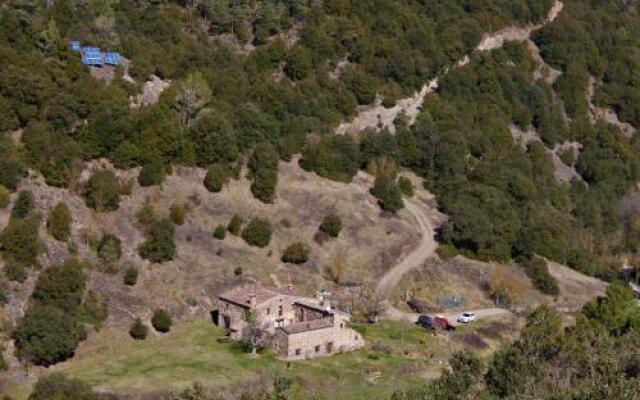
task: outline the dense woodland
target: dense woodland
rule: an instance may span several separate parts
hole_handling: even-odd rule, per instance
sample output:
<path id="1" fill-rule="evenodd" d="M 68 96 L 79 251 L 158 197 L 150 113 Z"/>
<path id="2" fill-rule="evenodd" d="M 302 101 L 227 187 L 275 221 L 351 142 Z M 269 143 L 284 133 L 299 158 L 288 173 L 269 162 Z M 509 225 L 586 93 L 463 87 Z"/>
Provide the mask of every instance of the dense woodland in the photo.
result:
<path id="1" fill-rule="evenodd" d="M 353 116 L 359 104 L 372 104 L 378 97 L 387 105 L 415 90 L 473 49 L 484 33 L 509 25 L 543 21 L 552 1 L 393 1 L 355 2 L 336 0 L 322 2 L 205 0 L 190 2 L 151 1 L 61 1 L 4 1 L 1 11 L 0 57 L 4 66 L 0 81 L 0 132 L 22 131 L 23 150 L 15 147 L 5 134 L 1 139 L 0 184 L 13 190 L 28 167 L 41 171 L 50 185 L 67 187 L 75 182 L 84 160 L 107 156 L 118 168 L 143 167 L 139 181 L 144 186 L 160 183 L 172 164 L 200 165 L 213 171 L 208 185 L 221 188 L 227 179 L 238 177 L 239 166 L 248 158 L 253 195 L 265 202 L 274 202 L 278 159 L 289 160 L 292 154 L 302 152 L 301 166 L 333 180 L 349 181 L 358 170 L 383 157 L 425 176 L 427 188 L 435 192 L 450 221 L 440 232 L 441 242 L 477 258 L 503 260 L 539 254 L 591 274 L 607 275 L 612 256 L 636 249 L 638 234 L 616 214 L 617 201 L 635 185 L 639 171 L 634 155 L 637 140 L 624 138 L 613 126 L 588 121 L 587 86 L 590 75 L 596 82 L 595 102 L 612 107 L 622 119 L 638 126 L 638 37 L 628 33 L 637 31 L 640 19 L 633 2 L 570 0 L 557 22 L 534 34 L 546 60 L 564 73 L 553 87 L 532 78 L 533 61 L 521 45 L 510 44 L 490 54 L 474 55 L 472 63 L 445 76 L 437 97 L 430 97 L 416 125 L 409 129 L 399 117 L 399 134 L 366 132 L 357 139 L 330 135 L 337 123 Z M 119 78 L 107 85 L 92 78 L 67 45 L 72 38 L 121 52 L 133 62 L 129 72 L 140 85 L 151 73 L 176 82 L 161 98 L 160 103 L 138 110 L 129 109 L 129 97 L 141 89 Z M 547 147 L 572 139 L 585 145 L 574 164 L 584 181 L 561 187 L 553 179 L 551 162 L 542 145 L 534 142 L 525 153 L 515 146 L 508 132 L 509 124 L 536 128 Z M 380 177 L 374 190 L 384 208 L 394 211 L 402 206 L 395 173 Z M 293 31 L 299 41 L 286 40 Z"/>
<path id="2" fill-rule="evenodd" d="M 509 26 L 543 22 L 553 0 L 174 0 L 6 0 L 0 6 L 0 206 L 4 209 L 29 169 L 42 173 L 48 185 L 75 189 L 96 212 L 115 212 L 126 189 L 111 170 L 96 173 L 79 188 L 78 178 L 87 161 L 106 157 L 119 169 L 142 167 L 137 182 L 143 186 L 159 185 L 175 164 L 207 168 L 204 186 L 216 193 L 247 166 L 253 196 L 267 204 L 277 201 L 278 163 L 301 153 L 300 166 L 328 179 L 348 183 L 361 168 L 376 176 L 372 191 L 385 211 L 397 212 L 413 188 L 399 177 L 400 167 L 413 170 L 425 179 L 425 187 L 436 194 L 440 208 L 449 218 L 438 234 L 441 256 L 461 253 L 481 260 L 520 261 L 537 286 L 549 294 L 557 293 L 557 288 L 538 267 L 540 255 L 591 275 L 614 281 L 621 255 L 634 254 L 640 245 L 640 215 L 624 220 L 617 210 L 621 198 L 635 188 L 640 178 L 639 136 L 625 137 L 616 126 L 590 119 L 589 82 L 594 81 L 594 104 L 613 109 L 621 120 L 640 128 L 640 14 L 635 0 L 566 0 L 561 17 L 532 36 L 546 62 L 563 72 L 553 85 L 534 79 L 535 61 L 523 44 L 511 43 L 490 53 L 471 53 L 484 34 Z M 563 332 L 555 314 L 543 308 L 533 314 L 521 340 L 499 352 L 486 369 L 469 353 L 452 360 L 453 371 L 421 391 L 394 394 L 393 399 L 538 398 L 559 386 L 558 399 L 630 398 L 637 389 L 638 360 L 619 349 L 638 347 L 638 316 L 625 291 L 613 286 L 608 298 L 586 306 L 575 327 Z M 25 314 L 13 333 L 18 356 L 25 361 L 48 366 L 70 357 L 85 334 L 82 323 L 97 325 L 106 318 L 104 302 L 86 290 L 82 262 L 73 260 L 40 273 Z M 22 190 L 14 196 L 10 222 L 0 235 L 5 279 L 24 283 L 27 267 L 38 267 L 38 255 L 45 251 L 37 229 L 46 220 L 48 233 L 59 242 L 68 240 L 73 217 L 65 204 L 58 204 L 45 216 L 35 212 L 33 194 Z M 442 76 L 437 94 L 428 97 L 413 127 L 402 114 L 395 121 L 397 132 L 365 131 L 355 137 L 333 135 L 337 123 L 354 117 L 358 107 L 380 101 L 389 107 L 436 76 Z M 184 207 L 174 204 L 170 219 L 159 220 L 145 207 L 137 215 L 148 236 L 138 253 L 150 262 L 164 262 L 175 257 L 174 224 L 184 223 Z M 126 70 L 120 65 L 109 85 L 92 77 L 68 44 L 72 40 L 121 52 L 131 63 L 128 72 L 136 83 L 123 79 Z M 213 234 L 220 241 L 229 232 L 260 248 L 271 241 L 271 223 L 258 217 L 244 224 L 239 216 Z M 574 167 L 582 179 L 559 185 L 548 149 L 570 140 L 582 144 L 580 154 L 563 154 L 563 162 Z M 130 108 L 130 100 L 152 74 L 172 82 L 156 104 L 140 108 Z M 106 235 L 94 246 L 101 262 L 108 266 L 120 258 L 120 239 Z M 509 128 L 514 126 L 537 131 L 541 139 L 523 149 L 515 143 Z M 294 242 L 281 257 L 285 263 L 303 263 L 308 257 L 307 244 Z M 293 382 L 279 382 L 259 398 L 283 398 L 277 390 L 289 390 Z M 341 224 L 327 219 L 322 228 L 330 236 L 339 235 Z M 469 65 L 444 72 L 465 54 L 471 54 Z M 76 383 L 57 378 L 41 385 L 73 387 Z M 131 268 L 124 284 L 135 285 L 138 270 Z M 147 326 L 133 326 L 131 336 L 146 336 Z M 574 383 L 583 391 L 576 398 L 570 389 Z M 588 361 L 575 358 L 595 353 Z M 85 387 L 84 399 L 94 396 Z"/>

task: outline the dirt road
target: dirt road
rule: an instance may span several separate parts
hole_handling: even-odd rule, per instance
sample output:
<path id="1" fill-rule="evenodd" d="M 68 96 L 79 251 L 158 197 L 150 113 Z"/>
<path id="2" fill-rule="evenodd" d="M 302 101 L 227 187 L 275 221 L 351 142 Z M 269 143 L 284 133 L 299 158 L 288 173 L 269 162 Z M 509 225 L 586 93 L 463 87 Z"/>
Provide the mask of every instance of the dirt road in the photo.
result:
<path id="1" fill-rule="evenodd" d="M 387 300 L 404 275 L 413 269 L 420 266 L 433 255 L 437 247 L 437 243 L 434 237 L 434 225 L 430 216 L 430 210 L 425 206 L 417 201 L 410 199 L 405 199 L 405 208 L 414 218 L 421 239 L 418 245 L 412 252 L 408 254 L 396 265 L 384 274 L 377 285 L 377 292 Z M 403 311 L 395 307 L 385 299 L 385 316 L 391 319 L 400 320 L 406 320 L 412 322 L 416 322 L 419 314 L 410 312 Z M 478 319 L 507 315 L 511 312 L 507 310 L 498 308 L 486 308 L 488 309 L 470 310 L 476 314 Z M 452 322 L 456 321 L 459 312 L 453 313 L 443 313 L 442 315 Z"/>
<path id="2" fill-rule="evenodd" d="M 437 243 L 434 238 L 434 229 L 426 208 L 415 201 L 410 199 L 405 199 L 405 209 L 410 212 L 415 220 L 421 238 L 418 246 L 395 266 L 385 273 L 378 283 L 377 288 L 378 293 L 386 297 L 390 295 L 392 291 L 399 283 L 403 275 L 412 269 L 423 264 L 425 260 L 432 256 L 437 246 Z"/>

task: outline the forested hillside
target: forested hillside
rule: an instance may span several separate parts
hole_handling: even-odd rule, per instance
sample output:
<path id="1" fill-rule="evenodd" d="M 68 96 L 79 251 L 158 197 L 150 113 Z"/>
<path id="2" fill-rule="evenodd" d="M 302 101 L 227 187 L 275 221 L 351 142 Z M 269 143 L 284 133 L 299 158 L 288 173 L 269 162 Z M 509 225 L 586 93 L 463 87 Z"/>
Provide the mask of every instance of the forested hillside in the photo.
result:
<path id="1" fill-rule="evenodd" d="M 493 53 L 473 56 L 472 65 L 454 71 L 442 82 L 439 96 L 430 98 L 414 129 L 401 129 L 399 135 L 366 134 L 360 139 L 330 137 L 336 124 L 353 116 L 358 105 L 372 104 L 378 95 L 389 106 L 469 54 L 485 33 L 510 25 L 543 21 L 552 1 L 485 2 L 385 1 L 364 2 L 248 1 L 149 2 L 48 0 L 3 2 L 0 54 L 4 68 L 0 79 L 1 131 L 21 131 L 24 150 L 19 152 L 4 135 L 1 184 L 12 189 L 28 166 L 41 171 L 51 185 L 66 187 L 73 183 L 84 160 L 108 156 L 120 169 L 141 165 L 168 170 L 171 164 L 210 166 L 219 162 L 228 175 L 235 175 L 235 165 L 253 150 L 268 155 L 274 148 L 283 160 L 302 150 L 302 166 L 331 179 L 347 180 L 376 157 L 385 156 L 428 177 L 428 186 L 438 192 L 442 208 L 452 219 L 440 236 L 442 241 L 483 259 L 504 259 L 537 253 L 592 274 L 603 269 L 593 263 L 635 247 L 634 232 L 622 239 L 623 225 L 615 211 L 618 199 L 635 184 L 639 168 L 633 155 L 636 140 L 622 137 L 612 126 L 589 120 L 588 77 L 597 80 L 594 103 L 613 108 L 623 121 L 638 125 L 635 81 L 638 47 L 636 34 L 639 19 L 633 3 L 569 1 L 559 20 L 534 35 L 544 58 L 564 73 L 552 86 L 533 78 L 533 61 L 523 47 L 514 44 Z M 547 147 L 570 140 L 582 143 L 582 153 L 565 155 L 585 180 L 561 188 L 551 177 L 548 157 L 536 143 L 524 154 L 510 140 L 508 128 L 512 123 L 525 129 L 533 124 Z M 67 45 L 72 38 L 122 52 L 132 63 L 129 71 L 137 84 L 119 79 L 107 85 L 92 78 Z M 138 110 L 129 108 L 130 98 L 151 73 L 174 82 L 157 104 Z M 269 203 L 277 175 L 255 173 L 254 195 Z M 319 142 L 308 135 L 327 137 Z"/>
<path id="2" fill-rule="evenodd" d="M 124 265 L 131 260 L 162 267 L 174 260 L 181 244 L 198 260 L 197 250 L 228 241 L 232 245 L 215 249 L 215 279 L 244 280 L 240 246 L 251 247 L 256 263 L 269 263 L 256 276 L 280 285 L 275 272 L 282 269 L 313 285 L 319 282 L 343 289 L 374 282 L 412 245 L 407 214 L 398 213 L 410 200 L 447 215 L 435 234 L 442 260 L 460 255 L 482 261 L 522 264 L 536 287 L 557 300 L 559 291 L 544 258 L 612 283 L 622 276 L 621 265 L 640 261 L 640 201 L 621 213 L 621 200 L 640 187 L 640 5 L 637 0 L 229 0 L 5 0 L 0 2 L 0 245 L 1 262 L 0 304 L 18 296 L 14 325 L 8 328 L 17 360 L 46 367 L 72 358 L 78 345 L 87 338 L 87 326 L 98 330 L 109 317 L 110 291 L 119 292 L 118 304 L 143 300 L 125 291 L 136 285 L 141 265 Z M 457 355 L 442 378 L 417 390 L 398 390 L 391 400 L 479 398 L 637 399 L 639 314 L 631 292 L 612 284 L 607 297 L 586 305 L 572 328 L 563 329 L 559 315 L 544 307 L 530 315 L 521 340 L 500 349 L 487 365 L 468 353 Z M 193 259 L 184 259 L 138 286 L 149 290 L 148 297 L 171 297 L 184 309 L 211 305 L 201 281 L 211 277 L 202 265 L 185 268 Z M 335 248 L 340 234 L 343 247 L 358 247 L 355 230 L 370 243 L 393 245 L 393 251 L 358 258 L 361 263 L 344 279 L 345 257 Z M 399 112 L 390 130 L 379 113 L 367 129 L 345 132 L 336 128 L 374 109 L 392 110 L 418 97 L 413 116 Z M 69 45 L 73 41 L 122 54 L 122 65 L 87 68 Z M 279 392 L 304 389 L 295 382 L 276 381 L 274 387 L 254 398 L 289 398 Z M 129 336 L 142 341 L 150 329 L 125 306 L 115 311 L 135 320 Z M 323 247 L 323 263 L 335 249 L 333 265 L 322 265 L 309 250 Z M 84 385 L 55 378 L 45 386 L 77 384 L 89 400 L 94 396 Z M 158 308 L 162 330 L 166 334 L 172 322 L 167 309 Z M 496 46 L 478 46 L 494 32 L 506 32 Z M 313 244 L 300 241 L 303 228 L 313 236 Z M 92 289 L 101 285 L 107 296 L 98 296 Z M 310 257 L 317 265 L 301 270 Z M 203 224 L 190 227 L 189 218 Z"/>

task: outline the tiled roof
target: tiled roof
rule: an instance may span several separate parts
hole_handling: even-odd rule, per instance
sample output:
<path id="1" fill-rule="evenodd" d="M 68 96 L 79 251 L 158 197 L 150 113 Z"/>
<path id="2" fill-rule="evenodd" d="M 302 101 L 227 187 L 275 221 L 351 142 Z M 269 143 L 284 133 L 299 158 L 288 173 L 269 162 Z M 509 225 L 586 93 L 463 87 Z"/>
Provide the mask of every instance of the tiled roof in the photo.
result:
<path id="1" fill-rule="evenodd" d="M 281 294 L 273 290 L 252 284 L 244 285 L 238 286 L 219 295 L 219 298 L 249 308 L 251 296 L 255 296 L 257 306 Z"/>

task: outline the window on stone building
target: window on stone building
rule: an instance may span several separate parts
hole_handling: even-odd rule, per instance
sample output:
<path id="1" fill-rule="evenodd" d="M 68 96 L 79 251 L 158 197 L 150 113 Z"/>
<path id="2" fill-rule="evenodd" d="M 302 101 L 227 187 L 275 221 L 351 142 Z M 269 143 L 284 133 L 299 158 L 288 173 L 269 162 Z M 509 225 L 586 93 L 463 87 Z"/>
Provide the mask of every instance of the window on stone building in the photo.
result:
<path id="1" fill-rule="evenodd" d="M 333 342 L 328 342 L 326 346 L 327 350 L 327 353 L 330 354 L 333 352 Z"/>
<path id="2" fill-rule="evenodd" d="M 301 349 L 296 349 L 295 352 L 296 355 L 301 355 Z"/>
<path id="3" fill-rule="evenodd" d="M 315 349 L 315 353 L 319 353 L 320 351 L 320 345 L 316 345 L 314 351 Z"/>
<path id="4" fill-rule="evenodd" d="M 266 315 L 270 315 L 270 308 L 267 308 L 266 311 Z"/>
<path id="5" fill-rule="evenodd" d="M 283 316 L 283 306 L 281 305 L 279 306 L 279 310 L 278 312 L 279 316 Z"/>

